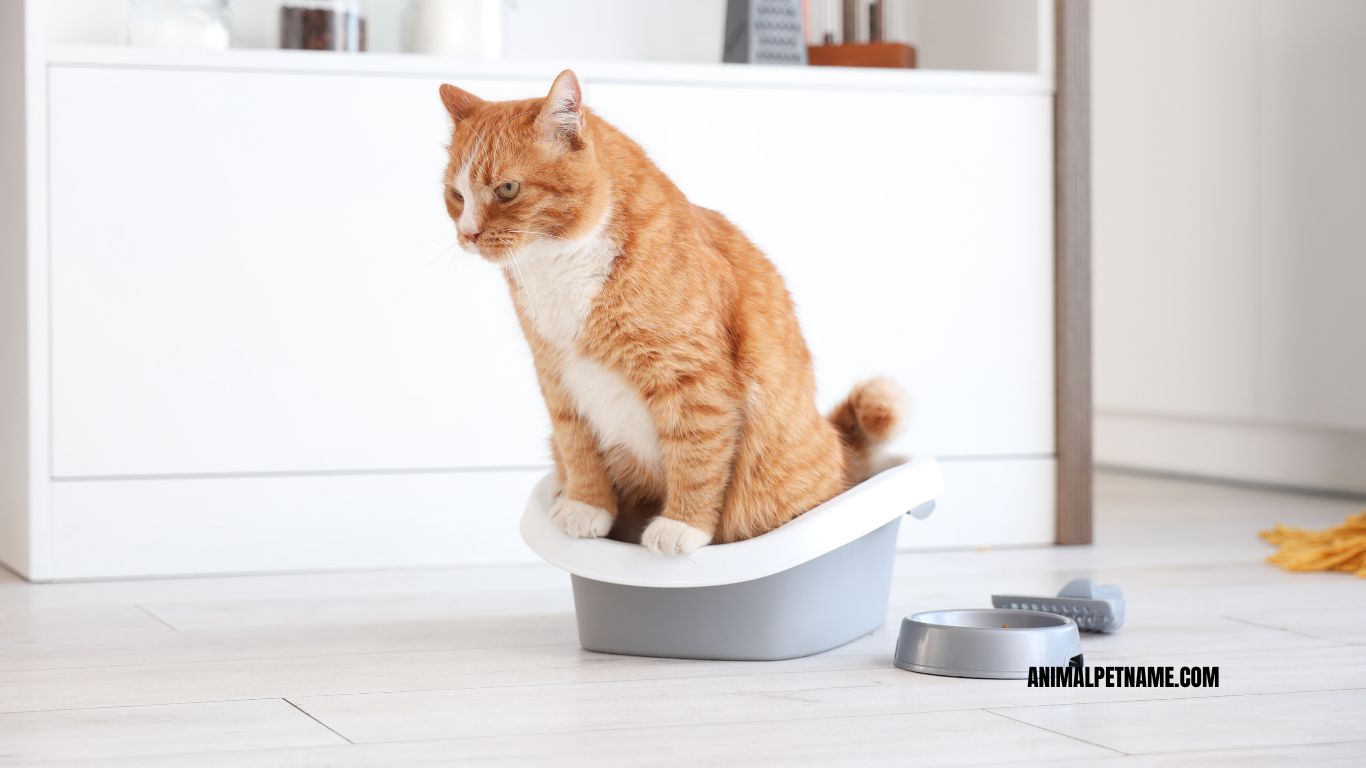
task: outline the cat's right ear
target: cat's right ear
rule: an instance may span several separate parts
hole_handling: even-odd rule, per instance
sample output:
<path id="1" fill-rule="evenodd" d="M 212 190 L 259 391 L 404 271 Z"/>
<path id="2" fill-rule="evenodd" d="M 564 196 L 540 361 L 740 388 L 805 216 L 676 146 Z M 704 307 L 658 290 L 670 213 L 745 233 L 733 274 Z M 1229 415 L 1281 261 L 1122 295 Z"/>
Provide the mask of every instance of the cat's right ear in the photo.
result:
<path id="1" fill-rule="evenodd" d="M 483 103 L 482 99 L 470 93 L 450 84 L 441 84 L 439 91 L 441 100 L 452 117 L 457 121 L 465 119 L 476 106 Z"/>
<path id="2" fill-rule="evenodd" d="M 553 143 L 562 143 L 573 149 L 580 149 L 583 145 L 584 118 L 581 87 L 575 74 L 568 69 L 559 74 L 553 83 L 537 118 L 536 124 L 541 133 L 543 140 Z"/>

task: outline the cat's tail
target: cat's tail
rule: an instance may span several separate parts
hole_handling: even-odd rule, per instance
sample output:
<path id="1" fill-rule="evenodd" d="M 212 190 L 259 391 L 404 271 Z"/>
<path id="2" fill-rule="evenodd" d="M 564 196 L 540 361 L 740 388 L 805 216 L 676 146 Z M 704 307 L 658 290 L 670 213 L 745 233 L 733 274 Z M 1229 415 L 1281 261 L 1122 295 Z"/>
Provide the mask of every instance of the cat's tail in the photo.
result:
<path id="1" fill-rule="evenodd" d="M 851 484 L 858 483 L 887 468 L 903 462 L 901 458 L 884 456 L 881 449 L 903 428 L 907 410 L 906 397 L 893 382 L 885 378 L 874 378 L 855 385 L 847 397 L 830 412 L 829 418 L 840 435 L 844 448 L 846 480 Z"/>

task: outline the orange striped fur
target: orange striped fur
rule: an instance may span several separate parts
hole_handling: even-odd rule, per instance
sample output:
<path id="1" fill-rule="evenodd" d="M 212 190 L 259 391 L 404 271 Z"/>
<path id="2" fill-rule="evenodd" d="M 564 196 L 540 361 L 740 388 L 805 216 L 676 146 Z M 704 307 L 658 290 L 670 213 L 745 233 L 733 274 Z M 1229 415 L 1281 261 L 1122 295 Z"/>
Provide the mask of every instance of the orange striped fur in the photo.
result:
<path id="1" fill-rule="evenodd" d="M 709 542 L 733 542 L 768 532 L 880 469 L 876 452 L 904 418 L 900 395 L 885 379 L 860 384 L 827 418 L 817 411 L 811 361 L 788 292 L 773 265 L 722 214 L 693 205 L 633 141 L 583 106 L 576 77 L 565 71 L 543 99 L 488 103 L 451 85 L 441 86 L 441 98 L 455 122 L 443 188 L 460 245 L 502 268 L 530 348 L 553 426 L 552 450 L 562 489 L 551 514 L 569 534 L 613 537 L 640 541 L 659 553 L 680 555 Z"/>

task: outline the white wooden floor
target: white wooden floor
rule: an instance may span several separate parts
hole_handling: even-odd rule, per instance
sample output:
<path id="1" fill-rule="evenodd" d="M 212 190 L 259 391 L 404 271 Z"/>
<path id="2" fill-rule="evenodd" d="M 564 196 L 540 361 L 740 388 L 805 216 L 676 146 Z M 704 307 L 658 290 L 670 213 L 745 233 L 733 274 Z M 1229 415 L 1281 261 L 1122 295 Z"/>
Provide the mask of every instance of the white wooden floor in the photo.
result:
<path id="1" fill-rule="evenodd" d="M 1093 547 L 907 554 L 898 560 L 888 627 L 821 657 L 774 663 L 685 662 L 595 655 L 577 648 L 568 578 L 543 566 L 41 585 L 0 574 L 0 765 L 238 766 L 427 765 L 507 763 L 593 766 L 910 764 L 1189 765 L 1299 761 L 1366 766 L 1366 580 L 1335 574 L 1288 575 L 1261 563 L 1268 550 L 1254 532 L 1278 520 L 1316 527 L 1339 523 L 1358 503 L 1112 475 L 1099 477 L 1099 544 Z M 1129 597 L 1129 623 L 1118 635 L 1083 638 L 1088 664 L 1219 665 L 1219 689 L 1028 689 L 1022 681 L 983 681 L 922 676 L 894 669 L 890 657 L 899 615 L 929 608 L 986 606 L 992 591 L 1049 594 L 1078 574 L 1119 584 Z"/>

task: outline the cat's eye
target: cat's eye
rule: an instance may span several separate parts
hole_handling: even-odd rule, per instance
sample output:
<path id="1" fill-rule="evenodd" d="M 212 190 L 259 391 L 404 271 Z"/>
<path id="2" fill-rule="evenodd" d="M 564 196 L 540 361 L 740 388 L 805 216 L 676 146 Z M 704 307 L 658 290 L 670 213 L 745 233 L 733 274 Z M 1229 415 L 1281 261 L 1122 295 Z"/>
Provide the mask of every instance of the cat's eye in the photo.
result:
<path id="1" fill-rule="evenodd" d="M 453 187 L 447 187 L 448 192 L 456 201 L 463 202 L 463 196 Z"/>
<path id="2" fill-rule="evenodd" d="M 520 183 L 515 181 L 508 181 L 501 184 L 495 189 L 495 193 L 498 198 L 504 201 L 509 201 L 515 198 L 518 194 L 520 190 Z"/>

